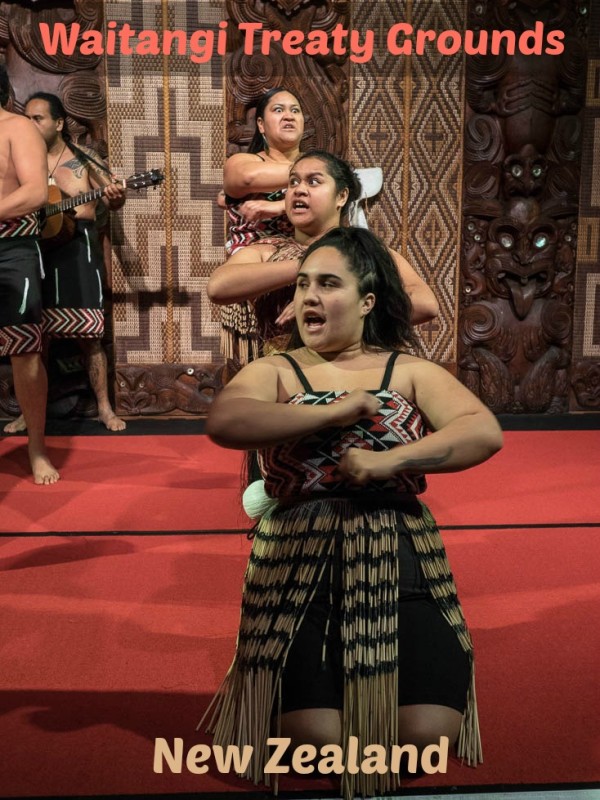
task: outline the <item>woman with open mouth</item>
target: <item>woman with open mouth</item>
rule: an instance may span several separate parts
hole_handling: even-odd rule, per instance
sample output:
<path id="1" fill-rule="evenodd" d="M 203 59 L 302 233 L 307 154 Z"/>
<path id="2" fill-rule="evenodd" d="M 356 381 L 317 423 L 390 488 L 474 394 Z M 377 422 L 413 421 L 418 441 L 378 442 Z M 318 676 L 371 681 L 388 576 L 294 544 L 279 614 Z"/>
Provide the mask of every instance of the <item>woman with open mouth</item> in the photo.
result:
<path id="1" fill-rule="evenodd" d="M 410 298 L 402 285 L 394 256 L 370 231 L 357 228 L 334 228 L 311 243 L 296 270 L 294 305 L 296 327 L 287 352 L 259 359 L 243 368 L 216 398 L 208 417 L 206 431 L 217 444 L 234 449 L 258 449 L 267 493 L 273 501 L 258 523 L 245 580 L 237 651 L 231 668 L 205 717 L 218 745 L 252 748 L 244 776 L 270 785 L 269 746 L 290 739 L 291 748 L 302 748 L 304 768 L 312 754 L 319 770 L 339 773 L 344 797 L 380 795 L 398 787 L 400 769 L 387 768 L 386 753 L 400 744 L 424 758 L 428 747 L 457 744 L 457 755 L 476 765 L 482 758 L 476 709 L 472 645 L 440 535 L 430 512 L 417 498 L 425 490 L 425 473 L 455 472 L 488 460 L 502 445 L 502 434 L 496 419 L 474 395 L 443 368 L 405 352 L 415 345 Z M 288 206 L 310 238 L 322 194 L 308 187 L 319 180 L 293 168 Z M 356 749 L 368 756 L 355 769 L 344 766 Z M 321 168 L 317 159 L 309 157 L 308 174 L 315 176 Z"/>
<path id="2" fill-rule="evenodd" d="M 294 229 L 285 212 L 284 198 L 291 164 L 299 154 L 301 141 L 304 134 L 304 117 L 301 104 L 297 97 L 282 86 L 270 88 L 256 102 L 254 135 L 246 151 L 229 156 L 224 167 L 224 187 L 218 198 L 218 204 L 227 211 L 228 230 L 225 248 L 229 257 L 241 248 L 251 245 L 264 237 L 293 236 Z M 247 363 L 248 339 L 253 336 L 256 328 L 253 308 L 247 301 L 222 305 L 220 314 L 222 329 L 221 345 L 224 357 Z"/>
<path id="3" fill-rule="evenodd" d="M 343 221 L 350 205 L 360 197 L 360 184 L 354 171 L 347 162 L 324 151 L 312 150 L 298 156 L 290 169 L 285 202 L 286 215 L 295 228 L 293 237 L 265 237 L 256 243 L 238 250 L 222 265 L 213 272 L 207 287 L 209 299 L 216 304 L 225 305 L 251 301 L 256 318 L 250 329 L 245 330 L 224 327 L 222 341 L 224 354 L 244 364 L 262 355 L 285 348 L 294 318 L 291 303 L 299 261 L 309 244 Z M 412 303 L 412 324 L 420 324 L 437 316 L 438 304 L 432 291 L 400 254 L 390 250 L 404 287 Z"/>
<path id="4" fill-rule="evenodd" d="M 229 226 L 226 249 L 229 256 L 241 247 L 249 245 L 264 236 L 293 235 L 293 228 L 285 213 L 284 190 L 287 186 L 290 167 L 300 152 L 300 145 L 304 132 L 304 115 L 298 98 L 283 87 L 274 87 L 262 95 L 256 104 L 255 132 L 246 152 L 234 154 L 227 159 L 224 168 L 223 204 L 227 211 Z"/>

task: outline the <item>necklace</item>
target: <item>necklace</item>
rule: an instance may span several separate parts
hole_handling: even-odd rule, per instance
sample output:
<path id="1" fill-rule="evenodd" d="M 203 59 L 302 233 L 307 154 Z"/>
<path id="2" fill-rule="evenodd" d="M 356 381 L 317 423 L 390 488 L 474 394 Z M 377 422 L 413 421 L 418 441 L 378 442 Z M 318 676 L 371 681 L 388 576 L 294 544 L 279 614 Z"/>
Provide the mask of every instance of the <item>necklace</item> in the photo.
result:
<path id="1" fill-rule="evenodd" d="M 58 166 L 64 152 L 66 148 L 67 142 L 65 141 L 55 164 L 51 172 L 49 172 L 49 177 L 48 175 L 49 182 L 54 182 L 53 179 L 53 175 L 55 171 Z"/>

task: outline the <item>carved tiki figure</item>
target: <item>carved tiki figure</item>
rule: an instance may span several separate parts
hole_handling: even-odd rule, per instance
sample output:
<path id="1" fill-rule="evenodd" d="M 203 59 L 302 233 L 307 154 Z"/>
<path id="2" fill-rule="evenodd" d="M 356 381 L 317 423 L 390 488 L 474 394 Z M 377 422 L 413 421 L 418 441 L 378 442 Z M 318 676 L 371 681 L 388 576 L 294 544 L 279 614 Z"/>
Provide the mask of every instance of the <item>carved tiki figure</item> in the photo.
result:
<path id="1" fill-rule="evenodd" d="M 465 288 L 474 301 L 464 310 L 462 324 L 463 356 L 460 363 L 463 379 L 495 413 L 555 413 L 564 410 L 566 373 L 570 360 L 571 307 L 572 303 L 573 237 L 572 223 L 568 217 L 549 216 L 535 199 L 518 197 L 506 202 L 504 215 L 492 220 L 483 236 L 481 225 L 466 225 L 473 242 L 468 250 L 472 280 Z"/>

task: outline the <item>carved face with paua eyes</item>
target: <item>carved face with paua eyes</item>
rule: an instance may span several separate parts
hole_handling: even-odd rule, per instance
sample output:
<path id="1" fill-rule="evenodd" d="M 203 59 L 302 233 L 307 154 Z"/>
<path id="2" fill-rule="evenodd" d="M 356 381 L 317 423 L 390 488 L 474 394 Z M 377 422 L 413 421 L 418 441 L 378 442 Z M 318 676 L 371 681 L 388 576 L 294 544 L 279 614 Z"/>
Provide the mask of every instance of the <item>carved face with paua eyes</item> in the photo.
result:
<path id="1" fill-rule="evenodd" d="M 217 392 L 223 385 L 224 367 L 219 368 L 214 374 L 208 369 L 163 364 L 154 368 L 130 366 L 120 368 L 117 373 L 116 399 L 120 408 L 129 415 L 161 414 L 177 410 L 189 413 L 205 413 Z"/>
<path id="2" fill-rule="evenodd" d="M 554 266 L 558 239 L 558 229 L 555 222 L 534 212 L 526 222 L 512 217 L 502 217 L 495 220 L 490 224 L 486 246 L 486 257 L 485 272 L 488 284 L 492 291 L 500 297 L 508 298 L 518 319 L 525 319 L 535 299 L 546 295 L 551 289 L 553 283 L 555 270 Z"/>
<path id="3" fill-rule="evenodd" d="M 506 197 L 515 196 L 522 196 L 527 197 L 539 195 L 544 188 L 548 167 L 546 159 L 538 153 L 532 145 L 528 144 L 521 148 L 519 153 L 510 155 L 503 161 L 503 184 Z"/>
<path id="4" fill-rule="evenodd" d="M 596 364 L 591 364 L 582 362 L 575 367 L 572 377 L 572 385 L 579 404 L 584 408 L 596 410 L 600 410 L 600 365 Z"/>

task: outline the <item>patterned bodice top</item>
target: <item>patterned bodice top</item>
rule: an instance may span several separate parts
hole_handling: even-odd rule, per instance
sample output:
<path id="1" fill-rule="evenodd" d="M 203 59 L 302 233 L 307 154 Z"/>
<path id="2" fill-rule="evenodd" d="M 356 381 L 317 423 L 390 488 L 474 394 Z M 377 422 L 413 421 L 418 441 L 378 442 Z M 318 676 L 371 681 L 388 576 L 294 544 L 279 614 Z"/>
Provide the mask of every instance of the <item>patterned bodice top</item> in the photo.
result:
<path id="1" fill-rule="evenodd" d="M 247 200 L 260 199 L 271 201 L 279 201 L 285 197 L 285 190 L 281 189 L 268 193 L 258 193 L 250 194 L 242 198 L 234 198 L 226 195 L 228 226 L 228 239 L 226 243 L 226 251 L 228 255 L 234 254 L 239 248 L 259 243 L 265 237 L 281 236 L 290 237 L 294 235 L 294 228 L 285 214 L 252 222 L 245 219 L 239 212 L 239 206 Z M 262 161 L 266 161 L 260 154 L 255 154 Z"/>
<path id="2" fill-rule="evenodd" d="M 248 221 L 239 213 L 238 206 L 246 200 L 257 199 L 266 199 L 271 201 L 280 200 L 284 196 L 282 192 L 275 192 L 268 195 L 255 194 L 236 201 L 234 205 L 227 205 L 228 229 L 228 239 L 226 243 L 226 251 L 230 256 L 241 247 L 261 243 L 261 238 L 273 236 L 292 236 L 295 230 L 285 214 L 254 221 Z"/>
<path id="3" fill-rule="evenodd" d="M 426 490 L 425 476 L 400 474 L 389 480 L 375 482 L 359 487 L 348 484 L 336 471 L 342 455 L 352 446 L 377 451 L 388 450 L 396 446 L 417 441 L 425 435 L 425 425 L 417 407 L 388 386 L 398 353 L 393 351 L 388 361 L 381 387 L 372 391 L 382 404 L 376 415 L 363 419 L 348 427 L 330 427 L 313 434 L 260 451 L 259 460 L 267 494 L 274 498 L 292 498 L 309 494 L 379 491 L 418 494 Z M 280 354 L 290 362 L 305 390 L 288 399 L 289 404 L 327 404 L 340 401 L 348 395 L 348 391 L 315 392 L 297 363 L 289 354 Z"/>
<path id="4" fill-rule="evenodd" d="M 275 321 L 293 299 L 295 290 L 295 281 L 291 284 L 265 293 L 255 299 L 254 306 L 258 335 L 264 350 L 264 343 L 278 339 L 283 333 L 286 342 L 293 327 L 293 323 L 289 323 L 285 326 L 277 325 Z M 268 262 L 275 262 L 287 260 L 301 259 L 308 246 L 299 243 L 292 237 L 264 237 L 259 243 L 275 247 L 275 252 L 268 258 Z"/>

